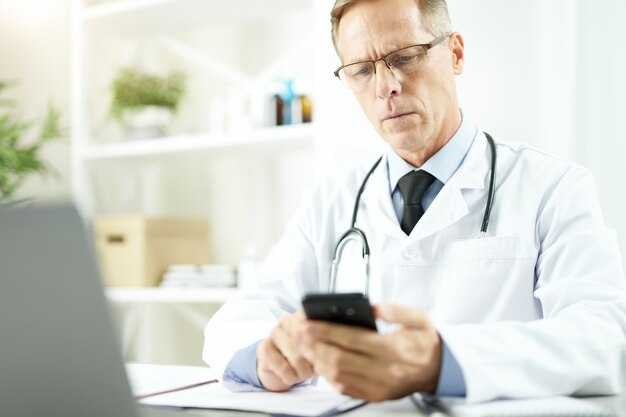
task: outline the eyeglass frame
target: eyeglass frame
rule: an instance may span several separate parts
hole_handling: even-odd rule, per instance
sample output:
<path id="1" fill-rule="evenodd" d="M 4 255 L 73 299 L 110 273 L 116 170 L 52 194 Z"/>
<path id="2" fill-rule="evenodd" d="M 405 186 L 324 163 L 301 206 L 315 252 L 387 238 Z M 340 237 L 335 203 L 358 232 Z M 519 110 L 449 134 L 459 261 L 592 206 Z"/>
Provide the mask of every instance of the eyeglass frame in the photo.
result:
<path id="1" fill-rule="evenodd" d="M 347 80 L 343 80 L 339 75 L 339 72 L 343 69 L 350 66 L 359 64 L 372 63 L 373 67 L 374 75 L 376 74 L 376 63 L 379 61 L 383 61 L 388 69 L 393 72 L 392 66 L 387 62 L 387 58 L 392 55 L 406 49 L 417 47 L 423 48 L 426 55 L 427 55 L 429 50 L 443 42 L 451 36 L 451 33 L 445 33 L 433 39 L 430 43 L 410 45 L 390 52 L 383 56 L 383 57 L 372 60 L 366 60 L 358 61 L 343 65 L 337 68 L 334 72 L 334 76 L 338 78 L 343 83 L 347 84 Z"/>

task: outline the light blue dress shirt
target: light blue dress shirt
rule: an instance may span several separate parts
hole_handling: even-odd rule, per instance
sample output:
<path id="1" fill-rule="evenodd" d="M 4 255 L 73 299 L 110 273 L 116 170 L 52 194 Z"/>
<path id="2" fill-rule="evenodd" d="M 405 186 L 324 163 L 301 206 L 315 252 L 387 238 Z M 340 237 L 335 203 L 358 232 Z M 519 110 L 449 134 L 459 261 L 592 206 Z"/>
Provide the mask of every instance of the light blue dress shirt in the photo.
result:
<path id="1" fill-rule="evenodd" d="M 458 130 L 448 143 L 419 168 L 428 172 L 435 177 L 435 181 L 426 191 L 422 199 L 422 205 L 425 212 L 445 184 L 462 164 L 477 134 L 477 128 L 464 116 Z M 262 387 L 256 371 L 256 353 L 260 340 L 234 354 L 226 370 L 224 377 L 237 383 L 250 384 L 256 387 Z M 464 396 L 466 392 L 466 387 L 463 375 L 458 363 L 444 341 L 442 341 L 442 362 L 436 394 L 448 396 Z M 404 202 L 397 185 L 398 180 L 404 175 L 416 169 L 401 158 L 389 147 L 387 154 L 387 170 L 390 191 L 399 224 L 402 218 Z"/>

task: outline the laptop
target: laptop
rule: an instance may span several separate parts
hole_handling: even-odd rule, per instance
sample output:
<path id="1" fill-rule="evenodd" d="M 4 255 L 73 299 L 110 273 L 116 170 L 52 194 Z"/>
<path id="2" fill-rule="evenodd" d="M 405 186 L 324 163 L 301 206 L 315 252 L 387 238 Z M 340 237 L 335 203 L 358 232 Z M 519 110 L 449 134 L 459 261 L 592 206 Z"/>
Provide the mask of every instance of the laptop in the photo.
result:
<path id="1" fill-rule="evenodd" d="M 117 336 L 104 295 L 94 254 L 83 223 L 77 211 L 70 205 L 57 204 L 22 208 L 0 207 L 0 415 L 10 417 L 48 416 L 133 417 L 140 415 L 126 376 Z M 141 415 L 175 415 L 173 411 L 148 411 L 143 409 Z"/>

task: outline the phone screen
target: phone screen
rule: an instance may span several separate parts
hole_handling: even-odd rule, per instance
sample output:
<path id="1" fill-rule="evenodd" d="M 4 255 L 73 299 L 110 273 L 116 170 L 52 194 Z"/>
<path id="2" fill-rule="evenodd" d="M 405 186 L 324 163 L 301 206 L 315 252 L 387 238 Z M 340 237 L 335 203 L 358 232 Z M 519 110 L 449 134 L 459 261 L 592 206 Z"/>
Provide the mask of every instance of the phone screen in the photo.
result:
<path id="1" fill-rule="evenodd" d="M 341 324 L 354 325 L 376 330 L 376 325 L 370 302 L 367 296 L 361 293 L 317 293 L 305 295 L 302 302 L 305 313 L 308 319 L 328 321 Z"/>

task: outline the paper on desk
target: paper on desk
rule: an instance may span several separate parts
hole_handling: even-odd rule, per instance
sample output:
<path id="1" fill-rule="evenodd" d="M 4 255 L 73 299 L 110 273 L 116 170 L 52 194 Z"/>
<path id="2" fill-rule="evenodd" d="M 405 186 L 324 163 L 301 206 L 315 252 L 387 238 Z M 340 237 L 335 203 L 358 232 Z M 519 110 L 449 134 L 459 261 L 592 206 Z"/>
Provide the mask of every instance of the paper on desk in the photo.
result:
<path id="1" fill-rule="evenodd" d="M 531 399 L 494 401 L 485 403 L 475 404 L 462 404 L 458 402 L 443 400 L 454 412 L 454 416 L 465 417 L 523 417 L 530 416 L 553 417 L 615 417 L 616 415 L 611 411 L 599 405 L 585 401 L 569 397 L 555 397 Z"/>
<path id="2" fill-rule="evenodd" d="M 126 368 L 133 394 L 137 398 L 161 394 L 178 390 L 185 389 L 217 380 L 217 378 L 214 371 L 207 367 L 181 366 L 159 365 L 149 364 L 127 363 Z"/>
<path id="3" fill-rule="evenodd" d="M 318 416 L 338 406 L 346 404 L 356 405 L 355 401 L 332 390 L 325 387 L 309 386 L 293 389 L 287 392 L 278 393 L 262 391 L 246 392 L 232 392 L 220 383 L 213 383 L 184 390 L 142 399 L 138 402 L 146 405 L 230 410 L 253 411 L 271 414 L 283 414 L 299 416 Z"/>
<path id="4" fill-rule="evenodd" d="M 618 417 L 615 413 L 597 404 L 592 403 L 587 400 L 583 400 L 561 396 L 548 398 L 513 400 L 504 400 L 475 404 L 467 404 L 464 399 L 439 397 L 438 399 L 450 410 L 447 414 L 433 410 L 435 415 L 439 416 L 448 415 L 456 417 L 546 417 Z M 365 417 L 372 417 L 402 415 L 408 415 L 423 416 L 406 396 L 405 398 L 399 400 L 370 404 L 359 411 L 359 415 Z"/>

